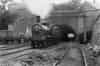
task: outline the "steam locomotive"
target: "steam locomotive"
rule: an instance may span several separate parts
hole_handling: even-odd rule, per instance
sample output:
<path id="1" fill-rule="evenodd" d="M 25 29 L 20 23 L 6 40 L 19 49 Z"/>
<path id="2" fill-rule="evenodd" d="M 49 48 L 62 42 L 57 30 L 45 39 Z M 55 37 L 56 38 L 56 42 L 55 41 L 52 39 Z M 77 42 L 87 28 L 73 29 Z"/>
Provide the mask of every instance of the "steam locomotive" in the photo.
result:
<path id="1" fill-rule="evenodd" d="M 31 39 L 32 43 L 32 47 L 35 48 L 45 48 L 59 44 L 59 42 L 66 42 L 75 41 L 77 37 L 77 35 L 75 31 L 74 32 L 73 28 L 67 25 L 62 25 L 64 24 L 60 25 L 57 24 L 49 25 L 47 23 L 43 23 L 41 24 L 37 24 L 33 25 L 32 30 L 32 41 Z"/>

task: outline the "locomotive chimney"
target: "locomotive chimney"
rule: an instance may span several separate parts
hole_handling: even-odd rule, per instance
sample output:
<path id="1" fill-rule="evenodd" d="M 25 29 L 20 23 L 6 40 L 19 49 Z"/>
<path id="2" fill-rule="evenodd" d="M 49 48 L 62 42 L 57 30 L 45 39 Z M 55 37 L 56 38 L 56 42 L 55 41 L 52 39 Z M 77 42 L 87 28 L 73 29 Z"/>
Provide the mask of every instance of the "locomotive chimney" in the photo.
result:
<path id="1" fill-rule="evenodd" d="M 36 16 L 36 22 L 39 23 L 40 23 L 41 19 L 40 16 Z"/>

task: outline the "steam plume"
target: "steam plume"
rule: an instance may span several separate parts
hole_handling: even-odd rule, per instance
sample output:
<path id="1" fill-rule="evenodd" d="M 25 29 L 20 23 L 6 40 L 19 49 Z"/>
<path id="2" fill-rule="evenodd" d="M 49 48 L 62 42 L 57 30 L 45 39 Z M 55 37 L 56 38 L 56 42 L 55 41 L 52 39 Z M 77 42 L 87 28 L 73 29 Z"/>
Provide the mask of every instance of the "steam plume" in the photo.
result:
<path id="1" fill-rule="evenodd" d="M 50 0 L 24 0 L 25 7 L 31 12 L 31 13 L 36 14 L 40 16 L 42 17 L 40 18 L 46 18 L 51 10 L 52 10 L 52 5 Z"/>

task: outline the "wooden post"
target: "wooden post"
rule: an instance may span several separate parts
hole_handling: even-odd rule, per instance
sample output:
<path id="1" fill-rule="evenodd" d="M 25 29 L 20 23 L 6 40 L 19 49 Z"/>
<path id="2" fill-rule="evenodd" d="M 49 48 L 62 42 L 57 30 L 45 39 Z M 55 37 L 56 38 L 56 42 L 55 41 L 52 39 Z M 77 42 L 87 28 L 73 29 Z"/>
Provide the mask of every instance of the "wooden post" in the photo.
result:
<path id="1" fill-rule="evenodd" d="M 83 23 L 84 27 L 83 32 L 84 30 L 84 43 L 87 39 L 86 36 L 87 38 L 86 29 L 87 29 L 86 26 L 86 17 L 87 16 L 83 15 L 83 19 L 84 19 Z"/>

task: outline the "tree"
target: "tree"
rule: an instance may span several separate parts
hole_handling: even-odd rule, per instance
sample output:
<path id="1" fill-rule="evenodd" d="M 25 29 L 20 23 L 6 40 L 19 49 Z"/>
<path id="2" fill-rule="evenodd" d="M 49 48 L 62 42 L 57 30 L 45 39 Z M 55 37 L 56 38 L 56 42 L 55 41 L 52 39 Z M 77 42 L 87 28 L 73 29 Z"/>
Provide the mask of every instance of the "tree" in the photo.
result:
<path id="1" fill-rule="evenodd" d="M 64 3 L 64 4 L 54 5 L 53 9 L 52 10 L 50 14 L 53 15 L 56 11 L 66 11 L 66 12 L 70 13 L 70 11 L 73 12 L 76 10 L 77 12 L 80 12 L 85 10 L 89 10 L 89 9 L 95 9 L 95 7 L 90 3 L 86 1 L 84 3 L 81 3 L 81 0 L 72 0 L 72 1 L 70 1 L 69 3 Z M 69 11 L 69 12 L 68 11 Z M 52 14 L 53 13 L 53 14 Z"/>
<path id="2" fill-rule="evenodd" d="M 17 14 L 11 14 L 7 11 L 3 13 L 1 13 L 0 18 L 0 28 L 3 29 L 8 29 L 8 25 L 14 23 L 14 21 L 17 17 Z"/>

